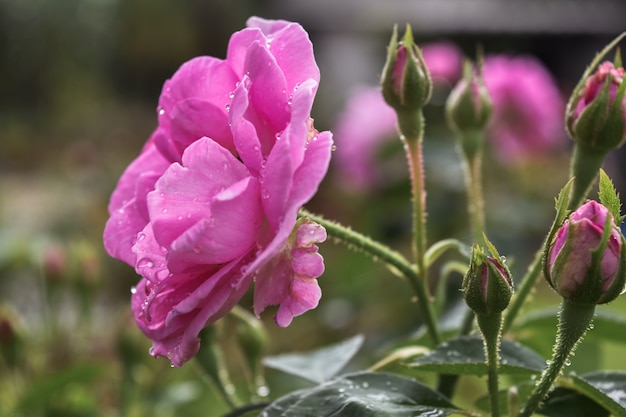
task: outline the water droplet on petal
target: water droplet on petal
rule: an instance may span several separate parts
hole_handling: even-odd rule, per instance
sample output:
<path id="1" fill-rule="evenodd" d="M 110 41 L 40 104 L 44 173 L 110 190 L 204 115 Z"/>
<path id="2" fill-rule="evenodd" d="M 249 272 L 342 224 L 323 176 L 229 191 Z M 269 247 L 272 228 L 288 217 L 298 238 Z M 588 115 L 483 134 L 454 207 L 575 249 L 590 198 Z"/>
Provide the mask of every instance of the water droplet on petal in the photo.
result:
<path id="1" fill-rule="evenodd" d="M 132 294 L 135 294 L 137 292 L 137 288 L 134 286 L 132 286 L 130 290 L 131 295 Z"/>

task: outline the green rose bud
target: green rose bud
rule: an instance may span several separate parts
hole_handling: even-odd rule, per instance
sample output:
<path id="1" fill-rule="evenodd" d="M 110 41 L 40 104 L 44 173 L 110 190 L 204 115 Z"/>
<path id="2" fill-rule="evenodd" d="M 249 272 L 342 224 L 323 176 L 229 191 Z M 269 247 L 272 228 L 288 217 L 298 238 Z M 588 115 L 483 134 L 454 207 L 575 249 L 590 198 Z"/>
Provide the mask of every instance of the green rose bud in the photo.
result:
<path id="1" fill-rule="evenodd" d="M 446 114 L 448 123 L 453 130 L 459 132 L 474 130 L 484 130 L 488 122 L 492 112 L 492 102 L 479 69 L 475 69 L 470 61 L 465 61 L 464 66 L 463 77 L 457 84 L 450 94 L 446 104 Z"/>
<path id="2" fill-rule="evenodd" d="M 472 249 L 470 267 L 463 280 L 462 287 L 462 292 L 468 306 L 478 315 L 489 315 L 502 312 L 508 305 L 512 296 L 513 290 L 513 286 L 510 272 L 501 257 L 497 256 L 489 256 L 485 253 L 484 249 L 475 245 Z"/>
<path id="3" fill-rule="evenodd" d="M 383 95 L 387 103 L 397 111 L 418 110 L 425 106 L 429 100 L 432 92 L 432 81 L 420 50 L 414 42 L 410 26 L 407 27 L 403 41 L 398 43 L 397 28 L 395 28 L 388 49 L 388 54 L 382 77 L 382 87 Z"/>

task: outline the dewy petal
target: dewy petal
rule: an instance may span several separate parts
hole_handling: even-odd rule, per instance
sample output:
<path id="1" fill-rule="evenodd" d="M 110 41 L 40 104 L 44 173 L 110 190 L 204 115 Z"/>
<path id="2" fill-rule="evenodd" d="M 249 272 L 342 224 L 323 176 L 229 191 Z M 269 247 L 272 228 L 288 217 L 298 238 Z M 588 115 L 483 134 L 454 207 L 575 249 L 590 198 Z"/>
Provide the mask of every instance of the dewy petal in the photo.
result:
<path id="1" fill-rule="evenodd" d="M 288 298 L 281 303 L 275 317 L 276 324 L 282 327 L 286 327 L 290 325 L 293 318 L 315 308 L 318 304 L 321 297 L 321 290 L 316 279 L 307 278 L 307 277 L 296 276 L 292 282 L 289 290 L 290 294 Z"/>
<path id="2" fill-rule="evenodd" d="M 205 136 L 212 139 L 231 151 L 235 152 L 232 135 L 228 122 L 228 116 L 225 109 L 202 99 L 194 98 L 190 98 L 177 102 L 171 111 L 171 125 L 170 130 L 172 139 L 179 144 L 180 149 L 184 149 L 198 139 Z"/>
<path id="3" fill-rule="evenodd" d="M 248 48 L 244 69 L 250 80 L 249 94 L 250 110 L 254 110 L 254 118 L 251 114 L 247 118 L 253 122 L 257 128 L 257 134 L 261 141 L 273 142 L 277 133 L 282 132 L 289 121 L 289 109 L 286 80 L 281 68 L 264 44 L 256 43 Z"/>
<path id="4" fill-rule="evenodd" d="M 204 56 L 194 58 L 184 63 L 164 85 L 159 101 L 158 113 L 160 126 L 168 127 L 167 121 L 172 117 L 168 114 L 178 102 L 192 98 L 200 99 L 225 110 L 230 99 L 229 95 L 234 89 L 238 78 L 228 63 L 217 58 Z"/>
<path id="5" fill-rule="evenodd" d="M 242 79 L 244 75 L 244 64 L 249 46 L 257 42 L 262 43 L 268 42 L 265 36 L 259 28 L 246 28 L 233 34 L 229 41 L 226 60 L 239 79 Z"/>
<path id="6" fill-rule="evenodd" d="M 170 269 L 174 272 L 182 271 L 190 265 L 205 264 L 221 264 L 229 261 L 248 252 L 255 244 L 262 220 L 262 210 L 259 196 L 260 187 L 256 179 L 247 177 L 232 186 L 217 194 L 211 203 L 211 217 L 202 219 L 186 231 L 172 243 L 169 260 L 170 264 Z"/>
<path id="7" fill-rule="evenodd" d="M 142 154 L 132 162 L 122 175 L 112 195 L 109 206 L 110 216 L 105 226 L 103 234 L 103 240 L 106 251 L 112 256 L 134 266 L 135 262 L 135 257 L 131 249 L 135 242 L 137 233 L 141 231 L 149 221 L 145 197 L 147 193 L 153 189 L 156 181 L 169 165 L 166 159 L 162 157 L 154 145 L 149 143 Z"/>
<path id="8" fill-rule="evenodd" d="M 320 77 L 319 69 L 315 61 L 313 51 L 313 46 L 305 30 L 298 24 L 293 23 L 284 26 L 274 32 L 271 38 L 270 51 L 275 58 L 284 75 L 287 82 L 287 90 L 292 91 L 301 83 L 308 79 L 312 79 L 319 83 Z"/>
<path id="9" fill-rule="evenodd" d="M 235 88 L 238 78 L 227 62 L 211 57 L 197 57 L 183 64 L 170 80 L 165 83 L 160 97 L 157 111 L 159 120 L 159 125 L 170 139 L 184 147 L 203 136 L 208 136 L 229 149 L 233 150 L 232 138 L 228 129 L 227 116 L 230 95 Z M 162 140 L 158 143 L 163 144 Z"/>
<path id="10" fill-rule="evenodd" d="M 285 20 L 270 20 L 258 17 L 259 16 L 252 16 L 246 21 L 246 26 L 250 28 L 258 28 L 262 31 L 265 36 L 271 35 L 283 29 L 284 28 L 295 24 Z"/>
<path id="11" fill-rule="evenodd" d="M 128 202 L 136 197 L 137 187 L 137 180 L 142 174 L 153 173 L 162 174 L 169 167 L 169 162 L 160 153 L 150 138 L 141 154 L 134 160 L 130 164 L 125 170 L 121 176 L 112 194 L 108 208 L 110 214 L 127 204 Z"/>
<path id="12" fill-rule="evenodd" d="M 244 82 L 240 83 L 234 92 L 229 115 L 229 120 L 233 134 L 234 143 L 240 158 L 253 175 L 259 177 L 264 162 L 263 157 L 263 151 L 254 124 L 245 118 L 244 115 L 247 111 L 249 106 L 248 91 L 245 86 L 247 78 L 245 78 Z M 269 154 L 269 148 L 265 151 Z"/>
<path id="13" fill-rule="evenodd" d="M 323 258 L 317 253 L 318 249 L 316 243 L 322 243 L 326 238 L 326 233 L 322 226 L 312 222 L 305 222 L 299 226 L 296 232 L 295 244 L 300 243 L 304 246 L 286 247 L 281 254 L 260 271 L 256 281 L 254 299 L 254 309 L 257 316 L 269 305 L 280 304 L 279 309 L 275 318 L 278 325 L 284 327 L 290 324 L 292 318 L 316 307 L 321 296 L 321 291 L 315 279 L 324 272 Z"/>
<path id="14" fill-rule="evenodd" d="M 183 166 L 177 163 L 171 165 L 156 184 L 155 190 L 148 195 L 148 204 L 150 217 L 157 240 L 164 246 L 169 247 L 174 240 L 201 218 L 210 218 L 210 203 L 215 195 L 235 183 L 248 176 L 247 170 L 230 152 L 215 142 L 206 137 L 195 142 L 186 149 L 182 159 Z"/>
<path id="15" fill-rule="evenodd" d="M 157 283 L 142 279 L 133 292 L 131 305 L 137 323 L 142 331 L 153 340 L 153 346 L 150 351 L 153 356 L 163 356 L 169 358 L 173 365 L 180 366 L 196 354 L 199 347 L 198 334 L 203 327 L 221 317 L 235 305 L 246 291 L 247 286 L 232 288 L 230 283 L 232 274 L 240 269 L 241 257 L 213 272 L 206 270 L 191 274 L 168 274 L 166 278 Z"/>
<path id="16" fill-rule="evenodd" d="M 280 139 L 288 139 L 290 144 L 292 162 L 296 167 L 301 164 L 307 144 L 313 134 L 312 120 L 310 115 L 318 83 L 314 80 L 310 79 L 302 83 L 292 94 L 291 107 L 291 115 L 290 122 L 284 132 L 280 135 Z"/>
<path id="17" fill-rule="evenodd" d="M 309 142 L 302 162 L 294 174 L 294 179 L 293 183 L 298 185 L 292 189 L 289 199 L 289 204 L 293 206 L 297 206 L 298 209 L 315 195 L 319 186 L 326 174 L 330 163 L 333 143 L 331 132 L 325 131 L 318 134 Z"/>
<path id="18" fill-rule="evenodd" d="M 132 250 L 136 257 L 135 269 L 138 274 L 148 281 L 156 285 L 166 279 L 170 274 L 167 265 L 167 249 L 159 244 L 155 239 L 151 224 L 147 224 L 145 228 L 137 234 L 137 239 L 135 244 L 133 245 Z"/>

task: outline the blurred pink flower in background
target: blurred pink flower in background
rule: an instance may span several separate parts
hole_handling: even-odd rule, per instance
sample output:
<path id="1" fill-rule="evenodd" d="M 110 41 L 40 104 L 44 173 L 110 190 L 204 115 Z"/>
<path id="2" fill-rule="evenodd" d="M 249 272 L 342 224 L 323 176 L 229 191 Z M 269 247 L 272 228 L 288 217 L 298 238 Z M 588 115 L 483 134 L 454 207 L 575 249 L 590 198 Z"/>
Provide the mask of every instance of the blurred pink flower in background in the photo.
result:
<path id="1" fill-rule="evenodd" d="M 104 243 L 109 254 L 133 266 L 143 278 L 133 290 L 132 307 L 137 324 L 152 341 L 151 355 L 168 357 L 173 365 L 180 366 L 196 354 L 199 347 L 198 332 L 233 308 L 255 280 L 254 311 L 258 316 L 268 305 L 279 305 L 275 320 L 280 327 L 289 325 L 293 317 L 315 307 L 321 295 L 316 279 L 325 269 L 316 245 L 327 238 L 324 228 L 307 220 L 297 221 L 298 210 L 314 195 L 328 168 L 332 139 L 330 132 L 319 133 L 313 126 L 310 112 L 320 79 L 309 36 L 299 24 L 250 18 L 247 28 L 231 36 L 226 60 L 209 57 L 195 58 L 184 64 L 164 86 L 158 106 L 159 126 L 138 157 L 125 171 L 112 195 L 109 209 L 111 216 L 104 230 Z"/>
<path id="2" fill-rule="evenodd" d="M 343 184 L 350 188 L 361 190 L 372 187 L 384 182 L 380 168 L 376 166 L 376 155 L 385 142 L 389 140 L 399 140 L 396 128 L 396 116 L 394 111 L 384 100 L 379 87 L 359 87 L 350 95 L 335 127 L 334 133 L 337 143 L 337 148 L 333 160 Z"/>
<path id="3" fill-rule="evenodd" d="M 421 47 L 422 55 L 430 72 L 432 78 L 435 85 L 444 83 L 452 86 L 461 78 L 463 55 L 458 46 L 450 42 L 443 41 L 427 44 Z"/>
<path id="4" fill-rule="evenodd" d="M 552 75 L 536 58 L 529 56 L 494 55 L 486 57 L 483 69 L 484 80 L 493 102 L 493 114 L 488 130 L 488 136 L 495 154 L 503 163 L 514 163 L 533 158 L 563 147 L 567 143 L 565 134 L 563 113 L 565 105 L 563 98 Z"/>
<path id="5" fill-rule="evenodd" d="M 380 88 L 376 86 L 361 86 L 353 90 L 348 98 L 333 130 L 337 146 L 333 160 L 342 184 L 348 189 L 361 190 L 380 186 L 398 179 L 394 174 L 391 179 L 377 160 L 380 151 L 388 141 L 398 140 L 395 111 L 384 101 Z M 448 42 L 437 42 L 421 47 L 423 57 L 435 85 L 449 87 L 455 83 L 461 75 L 462 63 L 462 54 L 458 47 Z M 402 176 L 406 174 L 403 166 Z"/>

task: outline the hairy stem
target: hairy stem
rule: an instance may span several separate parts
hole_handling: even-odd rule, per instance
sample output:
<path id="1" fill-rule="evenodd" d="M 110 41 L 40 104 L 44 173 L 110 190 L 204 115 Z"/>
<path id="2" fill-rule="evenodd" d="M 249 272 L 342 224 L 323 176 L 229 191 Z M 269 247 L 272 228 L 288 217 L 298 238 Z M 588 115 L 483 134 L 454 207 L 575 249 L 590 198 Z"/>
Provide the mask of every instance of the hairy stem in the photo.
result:
<path id="1" fill-rule="evenodd" d="M 487 315 L 477 315 L 477 321 L 482 332 L 485 348 L 485 353 L 488 370 L 488 388 L 492 417 L 500 417 L 500 412 L 498 391 L 499 389 L 498 370 L 500 359 L 499 355 L 500 349 L 500 340 L 502 320 L 502 313 Z"/>
<path id="2" fill-rule="evenodd" d="M 538 408 L 551 388 L 554 382 L 559 375 L 569 356 L 586 332 L 593 318 L 595 306 L 587 306 L 575 305 L 566 300 L 563 300 L 559 317 L 558 331 L 552 358 L 548 366 L 543 372 L 540 379 L 531 395 L 526 403 L 520 411 L 519 417 L 530 417 Z"/>

